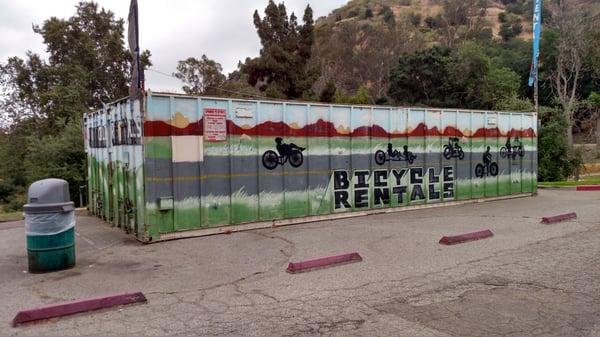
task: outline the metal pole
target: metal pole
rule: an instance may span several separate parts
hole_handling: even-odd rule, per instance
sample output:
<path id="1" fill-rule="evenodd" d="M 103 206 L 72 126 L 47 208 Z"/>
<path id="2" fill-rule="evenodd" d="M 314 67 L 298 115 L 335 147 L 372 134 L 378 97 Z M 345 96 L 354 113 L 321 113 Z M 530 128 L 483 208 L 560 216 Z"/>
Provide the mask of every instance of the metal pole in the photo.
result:
<path id="1" fill-rule="evenodd" d="M 535 75 L 534 90 L 534 104 L 535 112 L 539 117 L 539 107 L 538 84 L 538 74 L 537 71 Z"/>
<path id="2" fill-rule="evenodd" d="M 80 186 L 79 189 L 79 200 L 80 202 L 79 207 L 83 207 L 84 206 L 83 199 L 83 192 L 85 188 L 85 186 Z"/>

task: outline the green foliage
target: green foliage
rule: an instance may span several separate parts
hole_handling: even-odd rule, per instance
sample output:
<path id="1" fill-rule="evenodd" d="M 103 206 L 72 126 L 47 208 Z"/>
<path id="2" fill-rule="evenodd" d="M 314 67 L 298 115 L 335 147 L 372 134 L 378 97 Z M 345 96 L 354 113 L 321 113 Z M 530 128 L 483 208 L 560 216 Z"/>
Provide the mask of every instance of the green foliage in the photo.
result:
<path id="1" fill-rule="evenodd" d="M 499 34 L 501 37 L 503 41 L 508 41 L 512 39 L 515 35 L 511 24 L 507 22 L 503 23 L 502 23 L 500 27 Z"/>
<path id="2" fill-rule="evenodd" d="M 202 55 L 201 59 L 197 59 L 192 57 L 179 61 L 177 67 L 177 72 L 173 75 L 185 83 L 182 89 L 188 94 L 201 95 L 217 95 L 219 91 L 218 89 L 223 85 L 226 79 L 225 75 L 222 74 L 222 65 L 211 59 L 209 59 L 206 55 Z"/>
<path id="3" fill-rule="evenodd" d="M 520 20 L 516 22 L 511 26 L 512 31 L 514 36 L 516 36 L 520 35 L 523 31 L 523 27 Z"/>
<path id="4" fill-rule="evenodd" d="M 600 106 L 600 93 L 596 92 L 591 92 L 587 99 L 587 102 L 593 105 Z"/>
<path id="5" fill-rule="evenodd" d="M 582 163 L 582 158 L 581 153 L 576 151 L 570 153 L 566 135 L 567 124 L 562 112 L 558 109 L 546 108 L 540 109 L 541 126 L 538 139 L 538 181 L 560 181 L 572 176 L 578 170 Z"/>
<path id="6" fill-rule="evenodd" d="M 277 5 L 271 0 L 265 9 L 265 14 L 262 19 L 256 10 L 254 14 L 254 23 L 262 45 L 259 57 L 253 59 L 247 58 L 241 68 L 242 72 L 248 75 L 248 83 L 252 86 L 257 87 L 269 97 L 294 99 L 306 96 L 305 92 L 310 91 L 313 84 L 319 76 L 319 69 L 310 66 L 308 62 L 311 56 L 314 39 L 314 28 L 313 13 L 311 7 L 307 5 L 302 19 L 304 24 L 298 25 L 297 18 L 293 13 L 288 17 L 284 3 Z"/>
<path id="7" fill-rule="evenodd" d="M 388 95 L 397 102 L 411 104 L 422 103 L 427 105 L 438 106 L 446 104 L 453 105 L 449 100 L 451 93 L 452 85 L 450 79 L 449 71 L 453 62 L 449 49 L 435 47 L 433 48 L 409 54 L 407 53 L 400 56 L 397 66 L 393 68 L 390 77 L 390 84 Z"/>
<path id="8" fill-rule="evenodd" d="M 25 188 L 21 186 L 18 186 L 15 191 L 11 194 L 1 206 L 2 211 L 5 212 L 18 211 L 22 211 L 23 205 L 27 203 L 27 197 Z"/>
<path id="9" fill-rule="evenodd" d="M 507 5 L 506 7 L 506 11 L 517 15 L 523 15 L 526 11 L 526 1 L 516 1 Z"/>
<path id="10" fill-rule="evenodd" d="M 492 68 L 488 73 L 486 77 L 486 99 L 489 104 L 495 108 L 498 108 L 498 102 L 505 101 L 509 99 L 518 99 L 517 94 L 519 87 L 519 75 L 507 68 L 501 67 L 503 68 Z"/>
<path id="11" fill-rule="evenodd" d="M 411 24 L 416 27 L 420 26 L 422 19 L 422 18 L 421 14 L 413 12 L 410 12 L 408 15 L 408 19 Z"/>
<path id="12" fill-rule="evenodd" d="M 369 90 L 367 87 L 363 85 L 358 89 L 354 96 L 352 104 L 370 104 L 371 102 L 370 96 L 369 94 Z"/>
<path id="13" fill-rule="evenodd" d="M 320 95 L 319 100 L 321 102 L 330 103 L 334 101 L 334 98 L 336 94 L 337 89 L 336 88 L 335 82 L 334 82 L 330 80 L 326 84 Z"/>
<path id="14" fill-rule="evenodd" d="M 350 96 L 346 95 L 340 91 L 336 91 L 334 98 L 334 102 L 340 104 L 370 104 L 371 100 L 369 95 L 369 91 L 367 87 L 363 85 L 357 91 L 354 96 Z"/>
<path id="15" fill-rule="evenodd" d="M 72 197 L 76 199 L 78 186 L 85 180 L 85 158 L 80 121 L 82 113 L 89 110 L 101 108 L 103 104 L 128 95 L 132 54 L 125 48 L 124 33 L 124 21 L 115 17 L 113 12 L 100 8 L 95 2 L 78 2 L 74 16 L 66 19 L 52 17 L 39 26 L 34 26 L 34 32 L 42 37 L 48 56 L 48 60 L 28 51 L 25 58 L 11 57 L 4 64 L 0 64 L 0 86 L 4 95 L 0 96 L 0 112 L 2 120 L 9 121 L 10 125 L 0 139 L 0 182 L 13 191 L 10 197 L 0 196 L 0 202 L 4 202 L 3 209 L 19 209 L 24 201 L 26 188 L 33 180 L 51 177 L 63 178 L 71 183 Z M 145 50 L 142 54 L 142 68 L 150 65 L 150 53 Z"/>
<path id="16" fill-rule="evenodd" d="M 456 50 L 444 49 L 438 47 L 409 54 L 402 55 L 397 66 L 391 71 L 389 96 L 399 103 L 420 104 L 442 107 L 457 107 L 482 109 L 495 108 L 499 102 L 518 95 L 521 77 L 516 72 L 509 68 L 498 65 L 494 58 L 488 55 L 491 52 L 481 45 L 473 43 L 465 43 Z"/>
<path id="17" fill-rule="evenodd" d="M 506 23 L 507 21 L 507 13 L 505 12 L 500 12 L 498 15 L 498 21 L 501 23 Z"/>
<path id="18" fill-rule="evenodd" d="M 7 181 L 1 179 L 0 184 L 0 202 L 5 203 L 7 202 L 9 197 L 15 192 L 16 188 L 16 186 Z"/>
<path id="19" fill-rule="evenodd" d="M 383 19 L 385 23 L 391 26 L 394 26 L 396 22 L 395 21 L 395 17 L 394 13 L 390 7 L 386 5 L 384 5 L 381 10 L 379 14 L 379 15 L 383 16 Z"/>
<path id="20" fill-rule="evenodd" d="M 429 28 L 434 29 L 438 28 L 442 26 L 441 17 L 441 16 L 437 15 L 439 16 L 433 17 L 434 16 L 429 16 L 425 18 L 425 25 Z"/>
<path id="21" fill-rule="evenodd" d="M 496 106 L 498 110 L 506 111 L 523 112 L 530 112 L 534 111 L 534 107 L 532 102 L 530 100 L 521 98 L 515 95 L 515 96 L 506 97 L 499 100 Z"/>
<path id="22" fill-rule="evenodd" d="M 71 196 L 74 200 L 77 199 L 79 186 L 84 185 L 86 180 L 86 158 L 83 145 L 83 140 L 81 123 L 80 119 L 73 119 L 60 127 L 60 132 L 54 135 L 47 135 L 41 138 L 31 137 L 28 140 L 29 144 L 28 146 L 29 152 L 25 159 L 25 170 L 28 181 L 34 181 L 50 177 L 62 179 L 66 180 L 69 184 Z"/>

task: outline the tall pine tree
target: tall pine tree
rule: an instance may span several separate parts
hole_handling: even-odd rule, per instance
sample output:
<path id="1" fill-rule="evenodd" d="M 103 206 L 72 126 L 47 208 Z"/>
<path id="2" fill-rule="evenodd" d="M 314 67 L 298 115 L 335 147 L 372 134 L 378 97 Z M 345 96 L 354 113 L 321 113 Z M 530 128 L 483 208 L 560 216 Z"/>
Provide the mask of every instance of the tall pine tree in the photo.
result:
<path id="1" fill-rule="evenodd" d="M 269 97 L 294 99 L 313 96 L 311 89 L 319 74 L 318 69 L 309 67 L 309 61 L 314 40 L 314 25 L 312 9 L 307 5 L 302 19 L 304 25 L 299 25 L 294 12 L 288 17 L 284 3 L 277 5 L 271 0 L 264 11 L 264 17 L 260 17 L 258 11 L 254 12 L 253 19 L 262 47 L 259 57 L 251 59 L 247 58 L 241 70 L 248 75 L 248 84 L 257 87 Z"/>

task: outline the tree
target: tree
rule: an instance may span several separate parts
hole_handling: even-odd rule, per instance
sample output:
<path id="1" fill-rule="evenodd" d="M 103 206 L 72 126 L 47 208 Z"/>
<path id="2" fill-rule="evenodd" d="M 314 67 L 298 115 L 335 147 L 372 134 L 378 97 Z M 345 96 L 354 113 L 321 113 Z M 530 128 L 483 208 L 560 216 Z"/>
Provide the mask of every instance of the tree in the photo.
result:
<path id="1" fill-rule="evenodd" d="M 499 34 L 503 41 L 508 41 L 512 39 L 515 35 L 511 25 L 509 22 L 503 22 L 500 27 Z"/>
<path id="2" fill-rule="evenodd" d="M 319 99 L 320 102 L 330 103 L 333 102 L 334 98 L 336 94 L 336 87 L 335 82 L 334 82 L 330 80 L 326 84 L 324 88 L 321 92 Z"/>
<path id="3" fill-rule="evenodd" d="M 361 85 L 367 85 L 371 97 L 380 97 L 385 95 L 389 87 L 389 72 L 397 62 L 399 56 L 404 52 L 413 52 L 424 47 L 426 42 L 424 34 L 405 20 L 399 20 L 392 25 L 375 22 L 366 22 L 360 25 L 350 21 L 342 22 L 333 25 L 321 26 L 317 32 L 313 60 L 321 69 L 321 77 L 314 87 L 321 91 L 327 81 L 334 81 L 338 90 L 345 92 L 356 92 Z"/>
<path id="4" fill-rule="evenodd" d="M 441 0 L 442 11 L 438 17 L 442 45 L 446 47 L 453 48 L 457 41 L 463 39 L 478 35 L 481 30 L 485 28 L 487 11 L 487 0 Z"/>
<path id="5" fill-rule="evenodd" d="M 455 105 L 448 101 L 452 90 L 452 86 L 449 80 L 450 75 L 449 73 L 450 65 L 453 61 L 449 49 L 438 47 L 401 55 L 397 65 L 392 70 L 390 76 L 390 86 L 388 95 L 398 103 L 414 104 L 419 103 L 435 106 L 450 105 Z"/>
<path id="6" fill-rule="evenodd" d="M 373 103 L 369 94 L 368 88 L 364 85 L 361 85 L 354 95 L 347 95 L 340 91 L 336 91 L 333 101 L 339 104 L 371 104 Z"/>
<path id="7" fill-rule="evenodd" d="M 488 105 L 493 108 L 498 108 L 498 103 L 512 98 L 516 98 L 519 88 L 519 75 L 513 71 L 507 68 L 499 68 L 493 67 L 486 76 L 485 80 L 486 86 L 486 95 L 485 100 Z"/>
<path id="8" fill-rule="evenodd" d="M 288 18 L 284 3 L 277 5 L 271 0 L 265 10 L 265 14 L 262 19 L 256 10 L 254 14 L 254 22 L 262 47 L 259 57 L 253 59 L 247 58 L 241 69 L 244 73 L 248 74 L 248 84 L 257 87 L 269 97 L 294 99 L 302 97 L 310 91 L 313 84 L 319 75 L 318 68 L 310 67 L 308 62 L 311 58 L 314 41 L 314 24 L 311 6 L 306 7 L 303 17 L 303 25 L 298 25 L 297 19 L 294 13 Z"/>
<path id="9" fill-rule="evenodd" d="M 569 148 L 573 147 L 573 136 L 574 114 L 578 101 L 578 89 L 587 65 L 586 60 L 592 51 L 591 47 L 597 43 L 594 35 L 600 28 L 600 5 L 594 1 L 555 0 L 552 4 L 554 15 L 551 24 L 556 28 L 557 36 L 555 67 L 550 76 L 557 99 L 563 110 L 565 118 L 569 126 L 566 130 Z"/>
<path id="10" fill-rule="evenodd" d="M 491 68 L 491 59 L 486 55 L 482 46 L 472 43 L 466 43 L 455 51 L 455 56 L 456 62 L 449 71 L 455 86 L 458 90 L 454 90 L 453 94 L 457 99 L 459 106 L 471 108 L 482 108 L 486 100 L 485 96 L 486 92 L 485 79 Z"/>
<path id="11" fill-rule="evenodd" d="M 566 135 L 566 130 L 569 126 L 563 113 L 558 109 L 540 108 L 541 129 L 539 130 L 538 145 L 538 179 L 541 181 L 557 181 L 564 180 L 575 173 L 578 169 L 581 163 L 581 158 L 580 154 L 570 152 L 570 150 Z"/>
<path id="12" fill-rule="evenodd" d="M 390 7 L 386 5 L 384 5 L 381 10 L 379 14 L 379 15 L 383 16 L 383 18 L 384 22 L 390 26 L 394 27 L 396 23 L 395 21 L 395 17 L 394 13 Z"/>
<path id="13" fill-rule="evenodd" d="M 85 185 L 86 179 L 86 157 L 83 142 L 81 135 L 81 118 L 77 117 L 64 124 L 64 129 L 55 135 L 50 134 L 39 138 L 33 136 L 27 137 L 28 145 L 28 152 L 24 160 L 25 174 L 28 182 L 32 182 L 38 180 L 50 177 L 64 179 L 69 183 L 70 193 L 71 197 L 76 200 L 79 193 L 79 186 Z"/>
<path id="14" fill-rule="evenodd" d="M 219 89 L 224 83 L 226 79 L 225 75 L 222 74 L 222 65 L 213 60 L 209 59 L 206 55 L 202 55 L 201 59 L 190 57 L 184 60 L 179 61 L 177 67 L 177 72 L 173 74 L 176 77 L 184 82 L 186 84 L 182 88 L 186 94 L 200 95 L 219 95 Z"/>
<path id="15" fill-rule="evenodd" d="M 113 12 L 100 8 L 95 2 L 79 2 L 74 15 L 66 20 L 53 17 L 34 27 L 34 32 L 42 37 L 48 56 L 47 60 L 29 51 L 25 58 L 11 57 L 4 64 L 0 64 L 0 85 L 1 89 L 0 108 L 2 119 L 7 123 L 3 128 L 8 141 L 1 146 L 0 153 L 10 153 L 10 162 L 2 163 L 0 179 L 24 187 L 33 180 L 50 174 L 65 178 L 76 188 L 84 175 L 85 157 L 82 146 L 83 140 L 80 123 L 82 114 L 91 109 L 99 109 L 105 103 L 127 96 L 132 58 L 124 43 L 124 21 L 115 17 Z M 145 50 L 142 54 L 142 64 L 144 68 L 150 66 L 150 53 Z M 57 148 L 61 148 L 60 152 L 68 154 L 68 158 L 58 154 Z M 50 165 L 58 170 L 46 170 Z"/>
<path id="16" fill-rule="evenodd" d="M 0 107 L 12 120 L 17 121 L 26 118 L 42 118 L 46 120 L 48 128 L 52 128 L 57 120 L 61 120 L 65 122 L 89 108 L 98 109 L 102 104 L 128 95 L 128 90 L 132 57 L 124 45 L 124 23 L 122 19 L 115 18 L 114 13 L 99 7 L 95 2 L 80 2 L 76 7 L 75 15 L 67 19 L 50 18 L 40 26 L 36 24 L 33 28 L 35 33 L 40 34 L 47 47 L 48 61 L 42 59 L 39 55 L 28 52 L 25 60 L 18 57 L 11 57 L 0 69 L 0 83 L 5 89 L 5 99 L 0 103 Z M 142 54 L 142 65 L 146 67 L 150 66 L 150 53 L 145 50 Z"/>

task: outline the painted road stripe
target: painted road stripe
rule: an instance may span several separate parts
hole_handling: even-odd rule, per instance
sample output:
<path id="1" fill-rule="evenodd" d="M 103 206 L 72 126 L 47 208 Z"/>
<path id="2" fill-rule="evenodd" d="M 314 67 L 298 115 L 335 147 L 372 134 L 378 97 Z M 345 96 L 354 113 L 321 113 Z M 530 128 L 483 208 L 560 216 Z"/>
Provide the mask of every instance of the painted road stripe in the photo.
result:
<path id="1" fill-rule="evenodd" d="M 29 309 L 18 312 L 12 323 L 14 327 L 24 323 L 45 319 L 64 316 L 84 312 L 101 309 L 108 308 L 115 306 L 148 301 L 141 292 L 134 292 L 132 293 L 124 293 L 70 301 L 52 304 L 36 308 Z"/>
<path id="2" fill-rule="evenodd" d="M 440 244 L 451 245 L 471 241 L 487 238 L 493 236 L 493 233 L 488 229 L 485 230 L 469 233 L 453 236 L 446 236 L 442 237 L 439 241 Z"/>
<path id="3" fill-rule="evenodd" d="M 352 252 L 333 256 L 323 257 L 318 258 L 299 262 L 290 262 L 286 271 L 293 274 L 331 266 L 362 261 L 362 257 L 356 252 Z"/>

